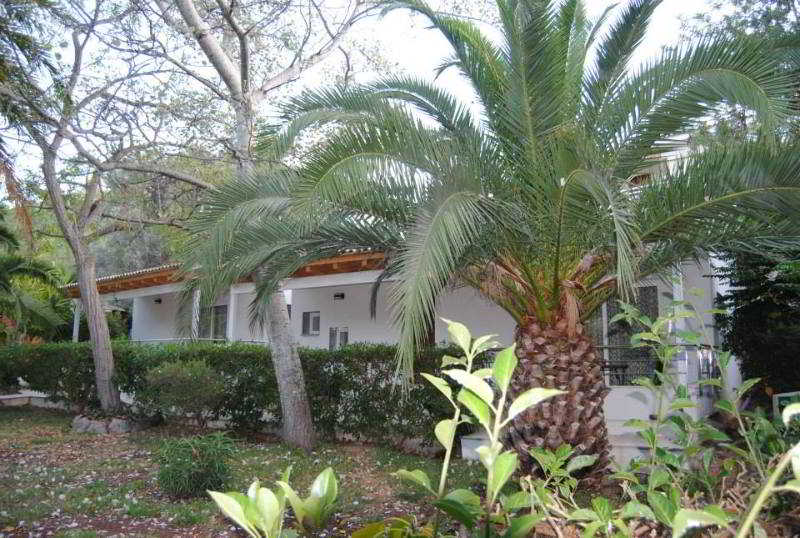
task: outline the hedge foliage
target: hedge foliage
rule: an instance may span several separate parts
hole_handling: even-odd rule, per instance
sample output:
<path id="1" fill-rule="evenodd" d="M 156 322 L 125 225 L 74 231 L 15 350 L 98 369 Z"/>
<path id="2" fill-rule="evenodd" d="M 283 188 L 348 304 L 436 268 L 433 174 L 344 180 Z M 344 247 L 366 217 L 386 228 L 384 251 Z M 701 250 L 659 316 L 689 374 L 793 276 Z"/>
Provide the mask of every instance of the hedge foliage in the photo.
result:
<path id="1" fill-rule="evenodd" d="M 389 345 L 353 344 L 334 351 L 302 348 L 300 353 L 317 433 L 329 438 L 338 433 L 377 440 L 394 437 L 430 437 L 432 423 L 451 414 L 450 404 L 436 389 L 420 378 L 405 399 L 392 385 L 395 369 L 395 347 Z M 147 371 L 166 362 L 204 360 L 222 379 L 225 390 L 222 402 L 211 414 L 211 419 L 225 419 L 238 429 L 254 429 L 280 426 L 279 395 L 269 349 L 259 345 L 242 343 L 222 344 L 205 343 L 145 344 L 115 341 L 113 345 L 117 384 L 121 391 L 135 396 L 147 390 Z M 0 372 L 5 376 L 17 375 L 25 380 L 31 389 L 46 393 L 51 399 L 72 404 L 81 409 L 97 407 L 94 385 L 94 371 L 89 343 L 81 342 L 6 346 L 0 348 Z M 443 354 L 456 352 L 451 349 L 432 348 L 420 352 L 415 369 L 420 372 L 437 372 Z"/>

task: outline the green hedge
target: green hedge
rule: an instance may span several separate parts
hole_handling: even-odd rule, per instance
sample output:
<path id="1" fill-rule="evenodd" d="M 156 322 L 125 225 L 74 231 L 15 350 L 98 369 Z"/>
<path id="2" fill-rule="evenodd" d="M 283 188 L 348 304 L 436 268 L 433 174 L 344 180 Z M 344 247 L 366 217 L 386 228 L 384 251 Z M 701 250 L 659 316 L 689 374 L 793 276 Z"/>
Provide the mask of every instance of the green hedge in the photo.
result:
<path id="1" fill-rule="evenodd" d="M 395 435 L 406 437 L 429 437 L 433 422 L 451 414 L 450 405 L 439 392 L 426 382 L 415 383 L 408 398 L 403 399 L 392 384 L 395 368 L 395 347 L 387 345 L 353 344 L 338 350 L 301 349 L 300 354 L 316 427 L 319 434 L 330 438 L 335 432 L 378 439 Z M 135 395 L 146 387 L 146 372 L 154 366 L 172 361 L 204 360 L 223 378 L 226 392 L 220 407 L 214 411 L 214 418 L 225 418 L 239 429 L 255 429 L 280 426 L 279 396 L 269 349 L 255 344 L 234 343 L 229 345 L 201 343 L 151 345 L 119 341 L 113 343 L 117 384 L 121 391 Z M 0 373 L 6 376 L 19 375 L 35 390 L 46 393 L 53 400 L 66 402 L 82 408 L 96 407 L 93 366 L 89 344 L 82 342 L 30 345 L 0 346 Z M 442 355 L 455 351 L 441 348 L 432 348 L 419 353 L 416 364 L 417 372 L 436 372 Z M 272 418 L 265 423 L 261 417 L 266 410 Z"/>

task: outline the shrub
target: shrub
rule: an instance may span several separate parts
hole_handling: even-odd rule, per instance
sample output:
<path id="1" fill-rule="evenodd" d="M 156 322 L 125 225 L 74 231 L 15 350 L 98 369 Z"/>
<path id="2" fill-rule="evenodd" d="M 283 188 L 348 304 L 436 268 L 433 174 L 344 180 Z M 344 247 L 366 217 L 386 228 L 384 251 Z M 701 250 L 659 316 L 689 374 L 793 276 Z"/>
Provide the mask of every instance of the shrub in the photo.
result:
<path id="1" fill-rule="evenodd" d="M 98 407 L 99 403 L 96 395 L 93 364 L 90 346 L 88 342 L 73 343 L 66 342 L 46 344 L 21 344 L 0 346 L 0 369 L 6 377 L 21 377 L 34 390 L 46 393 L 51 400 L 72 404 L 78 407 L 81 411 L 87 407 Z"/>
<path id="2" fill-rule="evenodd" d="M 222 433 L 216 433 L 199 437 L 164 440 L 156 458 L 159 465 L 158 478 L 159 487 L 166 493 L 175 497 L 190 497 L 204 495 L 207 490 L 218 490 L 227 486 L 231 478 L 231 471 L 228 462 L 235 450 L 232 440 Z"/>
<path id="3" fill-rule="evenodd" d="M 720 276 L 730 279 L 731 289 L 723 296 L 717 297 L 717 307 L 728 311 L 715 317 L 722 337 L 722 348 L 732 352 L 739 361 L 743 378 L 759 378 L 763 381 L 750 395 L 759 397 L 761 404 L 771 407 L 771 394 L 798 390 L 800 386 L 800 369 L 796 360 L 800 352 L 800 273 L 800 265 L 779 263 L 775 258 L 749 253 L 725 257 L 730 265 L 720 270 Z M 795 258 L 800 256 L 800 252 L 795 252 Z"/>
<path id="4" fill-rule="evenodd" d="M 219 375 L 202 360 L 166 362 L 149 370 L 146 375 L 147 386 L 141 402 L 145 409 L 151 406 L 165 416 L 175 415 L 193 417 L 200 426 L 205 426 L 207 420 L 222 403 L 225 387 Z"/>
<path id="5" fill-rule="evenodd" d="M 406 399 L 393 386 L 395 370 L 395 346 L 376 344 L 354 344 L 332 351 L 317 349 L 299 349 L 315 426 L 319 435 L 330 438 L 339 433 L 375 440 L 416 437 L 434 441 L 429 432 L 430 421 L 449 412 L 449 404 L 441 399 L 435 389 L 419 378 Z M 217 406 L 208 413 L 209 418 L 228 420 L 233 428 L 252 430 L 280 426 L 280 401 L 269 349 L 261 345 L 241 343 L 223 344 L 201 343 L 147 344 L 115 341 L 112 345 L 115 359 L 115 379 L 120 390 L 140 402 L 148 402 L 148 371 L 160 365 L 173 362 L 205 361 L 222 384 L 224 392 Z M 68 402 L 82 408 L 97 405 L 92 358 L 89 343 L 81 342 L 0 347 L 0 371 L 23 377 L 32 389 L 44 392 L 52 399 Z M 442 355 L 454 352 L 448 348 L 430 348 L 419 351 L 415 368 L 422 372 L 438 372 Z"/>

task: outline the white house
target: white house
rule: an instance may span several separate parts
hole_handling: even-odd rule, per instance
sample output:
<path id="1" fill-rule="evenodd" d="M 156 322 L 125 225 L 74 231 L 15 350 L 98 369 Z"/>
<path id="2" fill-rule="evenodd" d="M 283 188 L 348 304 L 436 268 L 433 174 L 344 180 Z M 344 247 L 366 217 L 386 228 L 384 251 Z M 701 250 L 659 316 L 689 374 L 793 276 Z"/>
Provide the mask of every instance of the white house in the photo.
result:
<path id="1" fill-rule="evenodd" d="M 391 282 L 382 286 L 378 297 L 376 318 L 369 316 L 369 301 L 372 285 L 379 273 L 383 254 L 371 252 L 344 255 L 307 264 L 285 282 L 284 289 L 290 299 L 291 326 L 297 343 L 302 346 L 333 349 L 349 342 L 395 343 L 398 331 L 392 326 L 387 301 Z M 131 340 L 143 342 L 160 342 L 187 338 L 178 330 L 177 313 L 181 283 L 176 281 L 177 265 L 167 265 L 98 279 L 98 288 L 104 300 L 111 303 L 132 298 L 132 319 Z M 623 437 L 626 433 L 622 423 L 631 418 L 647 419 L 654 411 L 653 404 L 639 388 L 631 385 L 632 379 L 652 372 L 655 365 L 646 352 L 628 346 L 630 334 L 608 324 L 616 308 L 614 304 L 606 304 L 588 325 L 602 348 L 607 365 L 607 381 L 611 388 L 605 410 L 611 433 Z M 447 332 L 441 317 L 457 320 L 467 325 L 474 335 L 496 334 L 501 344 L 513 343 L 514 321 L 506 312 L 483 298 L 470 288 L 453 289 L 437 301 L 435 342 L 447 341 Z M 710 309 L 718 284 L 707 263 L 686 262 L 671 281 L 656 279 L 639 282 L 639 307 L 652 317 L 665 312 L 673 298 L 691 301 L 699 312 Z M 201 339 L 266 342 L 266 335 L 260 330 L 251 331 L 248 308 L 254 296 L 253 283 L 244 282 L 232 285 L 209 312 L 194 312 L 192 334 Z M 689 383 L 700 406 L 694 412 L 701 417 L 712 412 L 712 394 L 691 383 L 711 375 L 714 366 L 710 355 L 687 346 L 674 365 L 685 383 Z M 704 317 L 705 330 L 713 334 L 713 317 L 708 313 Z M 79 297 L 77 285 L 71 285 L 66 288 L 72 297 Z"/>

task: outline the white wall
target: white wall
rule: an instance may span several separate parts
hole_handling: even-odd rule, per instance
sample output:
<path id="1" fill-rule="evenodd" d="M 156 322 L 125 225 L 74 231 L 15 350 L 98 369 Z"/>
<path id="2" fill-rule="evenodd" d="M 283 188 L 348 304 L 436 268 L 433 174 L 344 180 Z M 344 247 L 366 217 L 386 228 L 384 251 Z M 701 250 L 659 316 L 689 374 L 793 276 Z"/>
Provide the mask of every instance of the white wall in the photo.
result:
<path id="1" fill-rule="evenodd" d="M 446 325 L 440 318 L 444 318 L 464 323 L 474 337 L 492 334 L 496 335 L 495 340 L 502 345 L 507 346 L 513 344 L 516 321 L 504 310 L 486 299 L 473 289 L 468 287 L 460 287 L 445 294 L 437 301 L 436 328 L 436 343 L 449 341 Z"/>
<path id="2" fill-rule="evenodd" d="M 176 291 L 149 295 L 141 295 L 133 297 L 132 327 L 130 336 L 132 340 L 166 340 L 178 338 L 185 338 L 190 335 L 180 333 L 178 318 L 179 295 Z M 236 317 L 234 339 L 239 340 L 253 340 L 262 341 L 266 339 L 264 332 L 258 329 L 251 331 L 249 325 L 249 306 L 255 294 L 251 293 L 237 293 L 235 303 Z M 215 301 L 215 305 L 222 305 L 229 304 L 229 297 L 226 293 Z M 156 299 L 160 299 L 161 303 L 156 303 Z"/>
<path id="3" fill-rule="evenodd" d="M 178 295 L 174 293 L 162 293 L 164 294 L 139 296 L 133 298 L 131 340 L 150 340 L 171 339 L 177 336 L 176 331 L 178 304 Z M 156 304 L 157 299 L 162 301 Z"/>
<path id="4" fill-rule="evenodd" d="M 348 285 L 320 287 L 308 289 L 294 289 L 292 295 L 292 313 L 291 326 L 298 345 L 306 347 L 327 348 L 329 343 L 329 327 L 349 327 L 349 342 L 395 343 L 399 335 L 391 323 L 387 300 L 390 283 L 381 287 L 377 304 L 376 319 L 371 319 L 369 312 L 369 303 L 372 284 L 354 284 Z M 302 336 L 302 313 L 320 311 L 320 335 L 310 336 Z M 338 293 L 344 293 L 344 299 L 334 300 L 333 296 Z"/>
<path id="5" fill-rule="evenodd" d="M 237 293 L 235 301 L 236 317 L 236 325 L 233 337 L 237 340 L 251 340 L 262 341 L 266 340 L 265 330 L 257 327 L 252 332 L 250 329 L 250 305 L 255 297 L 255 293 Z"/>

